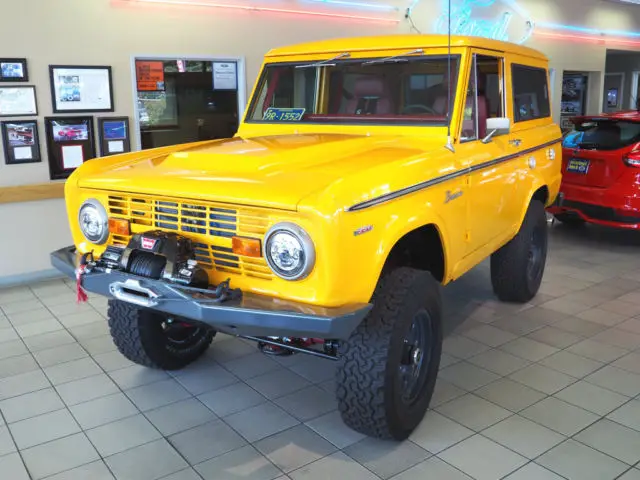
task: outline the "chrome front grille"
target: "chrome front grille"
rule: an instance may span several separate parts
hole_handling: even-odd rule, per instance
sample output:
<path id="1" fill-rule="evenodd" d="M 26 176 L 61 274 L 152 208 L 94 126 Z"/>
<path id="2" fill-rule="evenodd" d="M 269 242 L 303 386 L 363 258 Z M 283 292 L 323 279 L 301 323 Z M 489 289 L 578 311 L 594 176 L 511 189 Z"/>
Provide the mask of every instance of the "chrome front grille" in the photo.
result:
<path id="1" fill-rule="evenodd" d="M 140 195 L 122 195 L 108 196 L 108 211 L 110 217 L 130 219 L 132 234 L 155 229 L 180 233 L 191 239 L 195 248 L 196 258 L 203 267 L 212 270 L 256 277 L 264 279 L 272 279 L 273 275 L 263 258 L 246 257 L 235 255 L 232 250 L 232 237 L 237 235 L 263 239 L 269 224 L 268 216 L 265 211 L 243 207 L 230 207 L 226 205 L 188 200 L 184 201 L 163 197 Z M 110 238 L 111 244 L 128 244 L 129 237 L 114 235 Z"/>

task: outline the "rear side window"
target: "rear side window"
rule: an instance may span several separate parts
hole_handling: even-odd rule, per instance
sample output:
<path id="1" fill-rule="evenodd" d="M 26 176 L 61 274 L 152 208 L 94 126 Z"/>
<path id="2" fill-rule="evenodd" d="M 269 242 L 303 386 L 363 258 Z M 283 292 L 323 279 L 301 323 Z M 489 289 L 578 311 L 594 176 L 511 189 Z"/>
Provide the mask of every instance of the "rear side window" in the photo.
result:
<path id="1" fill-rule="evenodd" d="M 551 116 L 550 109 L 549 92 L 547 78 L 547 72 L 545 69 L 513 64 L 512 67 L 512 87 L 514 99 L 514 121 L 519 122 L 549 117 Z"/>
<path id="2" fill-rule="evenodd" d="M 604 150 L 615 150 L 627 147 L 640 142 L 640 123 L 636 122 L 604 120 L 587 120 L 575 126 L 575 129 L 566 136 L 563 142 L 563 147 L 568 148 L 582 148 Z"/>

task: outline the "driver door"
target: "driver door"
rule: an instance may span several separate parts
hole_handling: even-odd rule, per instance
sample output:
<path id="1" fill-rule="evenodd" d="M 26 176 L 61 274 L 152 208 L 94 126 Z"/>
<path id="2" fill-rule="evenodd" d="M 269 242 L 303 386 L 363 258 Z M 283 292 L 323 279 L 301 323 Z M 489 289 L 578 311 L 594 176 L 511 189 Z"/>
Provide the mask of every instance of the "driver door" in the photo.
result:
<path id="1" fill-rule="evenodd" d="M 464 113 L 459 132 L 460 137 L 459 154 L 465 168 L 469 169 L 466 192 L 467 198 L 467 235 L 466 256 L 486 250 L 493 250 L 495 242 L 509 230 L 514 217 L 511 211 L 510 198 L 516 182 L 516 176 L 513 164 L 509 159 L 509 136 L 498 133 L 487 140 L 487 118 L 504 118 L 506 114 L 506 98 L 504 58 L 493 55 L 486 55 L 478 52 L 473 55 L 469 77 Z"/>

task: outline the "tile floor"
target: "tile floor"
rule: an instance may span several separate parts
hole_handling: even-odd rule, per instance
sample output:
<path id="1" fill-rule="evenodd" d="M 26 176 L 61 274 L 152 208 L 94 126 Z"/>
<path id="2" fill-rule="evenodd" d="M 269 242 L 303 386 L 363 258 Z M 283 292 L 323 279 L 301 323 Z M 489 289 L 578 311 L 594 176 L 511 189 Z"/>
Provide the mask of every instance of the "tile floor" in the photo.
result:
<path id="1" fill-rule="evenodd" d="M 365 438 L 342 425 L 333 396 L 333 363 L 304 356 L 271 359 L 258 353 L 254 344 L 219 335 L 206 357 L 186 370 L 172 374 L 133 365 L 116 352 L 106 329 L 104 300 L 97 298 L 77 307 L 69 282 L 60 280 L 0 291 L 0 476 L 4 479 L 98 480 L 109 479 L 224 480 L 269 479 L 318 480 L 323 479 L 548 480 L 565 478 L 580 480 L 640 480 L 640 235 L 589 228 L 578 233 L 554 224 L 547 273 L 539 296 L 528 306 L 499 304 L 492 296 L 486 263 L 445 289 L 446 337 L 441 372 L 430 412 L 408 441 L 398 444 Z"/>

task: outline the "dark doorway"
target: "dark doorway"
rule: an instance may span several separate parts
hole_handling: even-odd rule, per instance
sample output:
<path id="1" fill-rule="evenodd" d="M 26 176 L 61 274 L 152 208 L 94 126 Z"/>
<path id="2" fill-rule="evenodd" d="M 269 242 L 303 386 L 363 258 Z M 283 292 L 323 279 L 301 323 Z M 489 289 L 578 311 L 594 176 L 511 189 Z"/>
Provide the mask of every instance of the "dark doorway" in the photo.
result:
<path id="1" fill-rule="evenodd" d="M 563 74 L 561 103 L 561 127 L 563 131 L 568 131 L 572 129 L 573 125 L 570 120 L 573 117 L 586 114 L 586 108 L 588 81 L 588 74 L 581 72 L 573 72 L 565 71 Z"/>
<path id="2" fill-rule="evenodd" d="M 141 149 L 147 149 L 178 144 L 231 137 L 237 132 L 239 119 L 238 88 L 239 82 L 238 63 L 231 61 L 209 61 L 136 59 L 137 100 L 138 120 L 140 131 Z"/>

